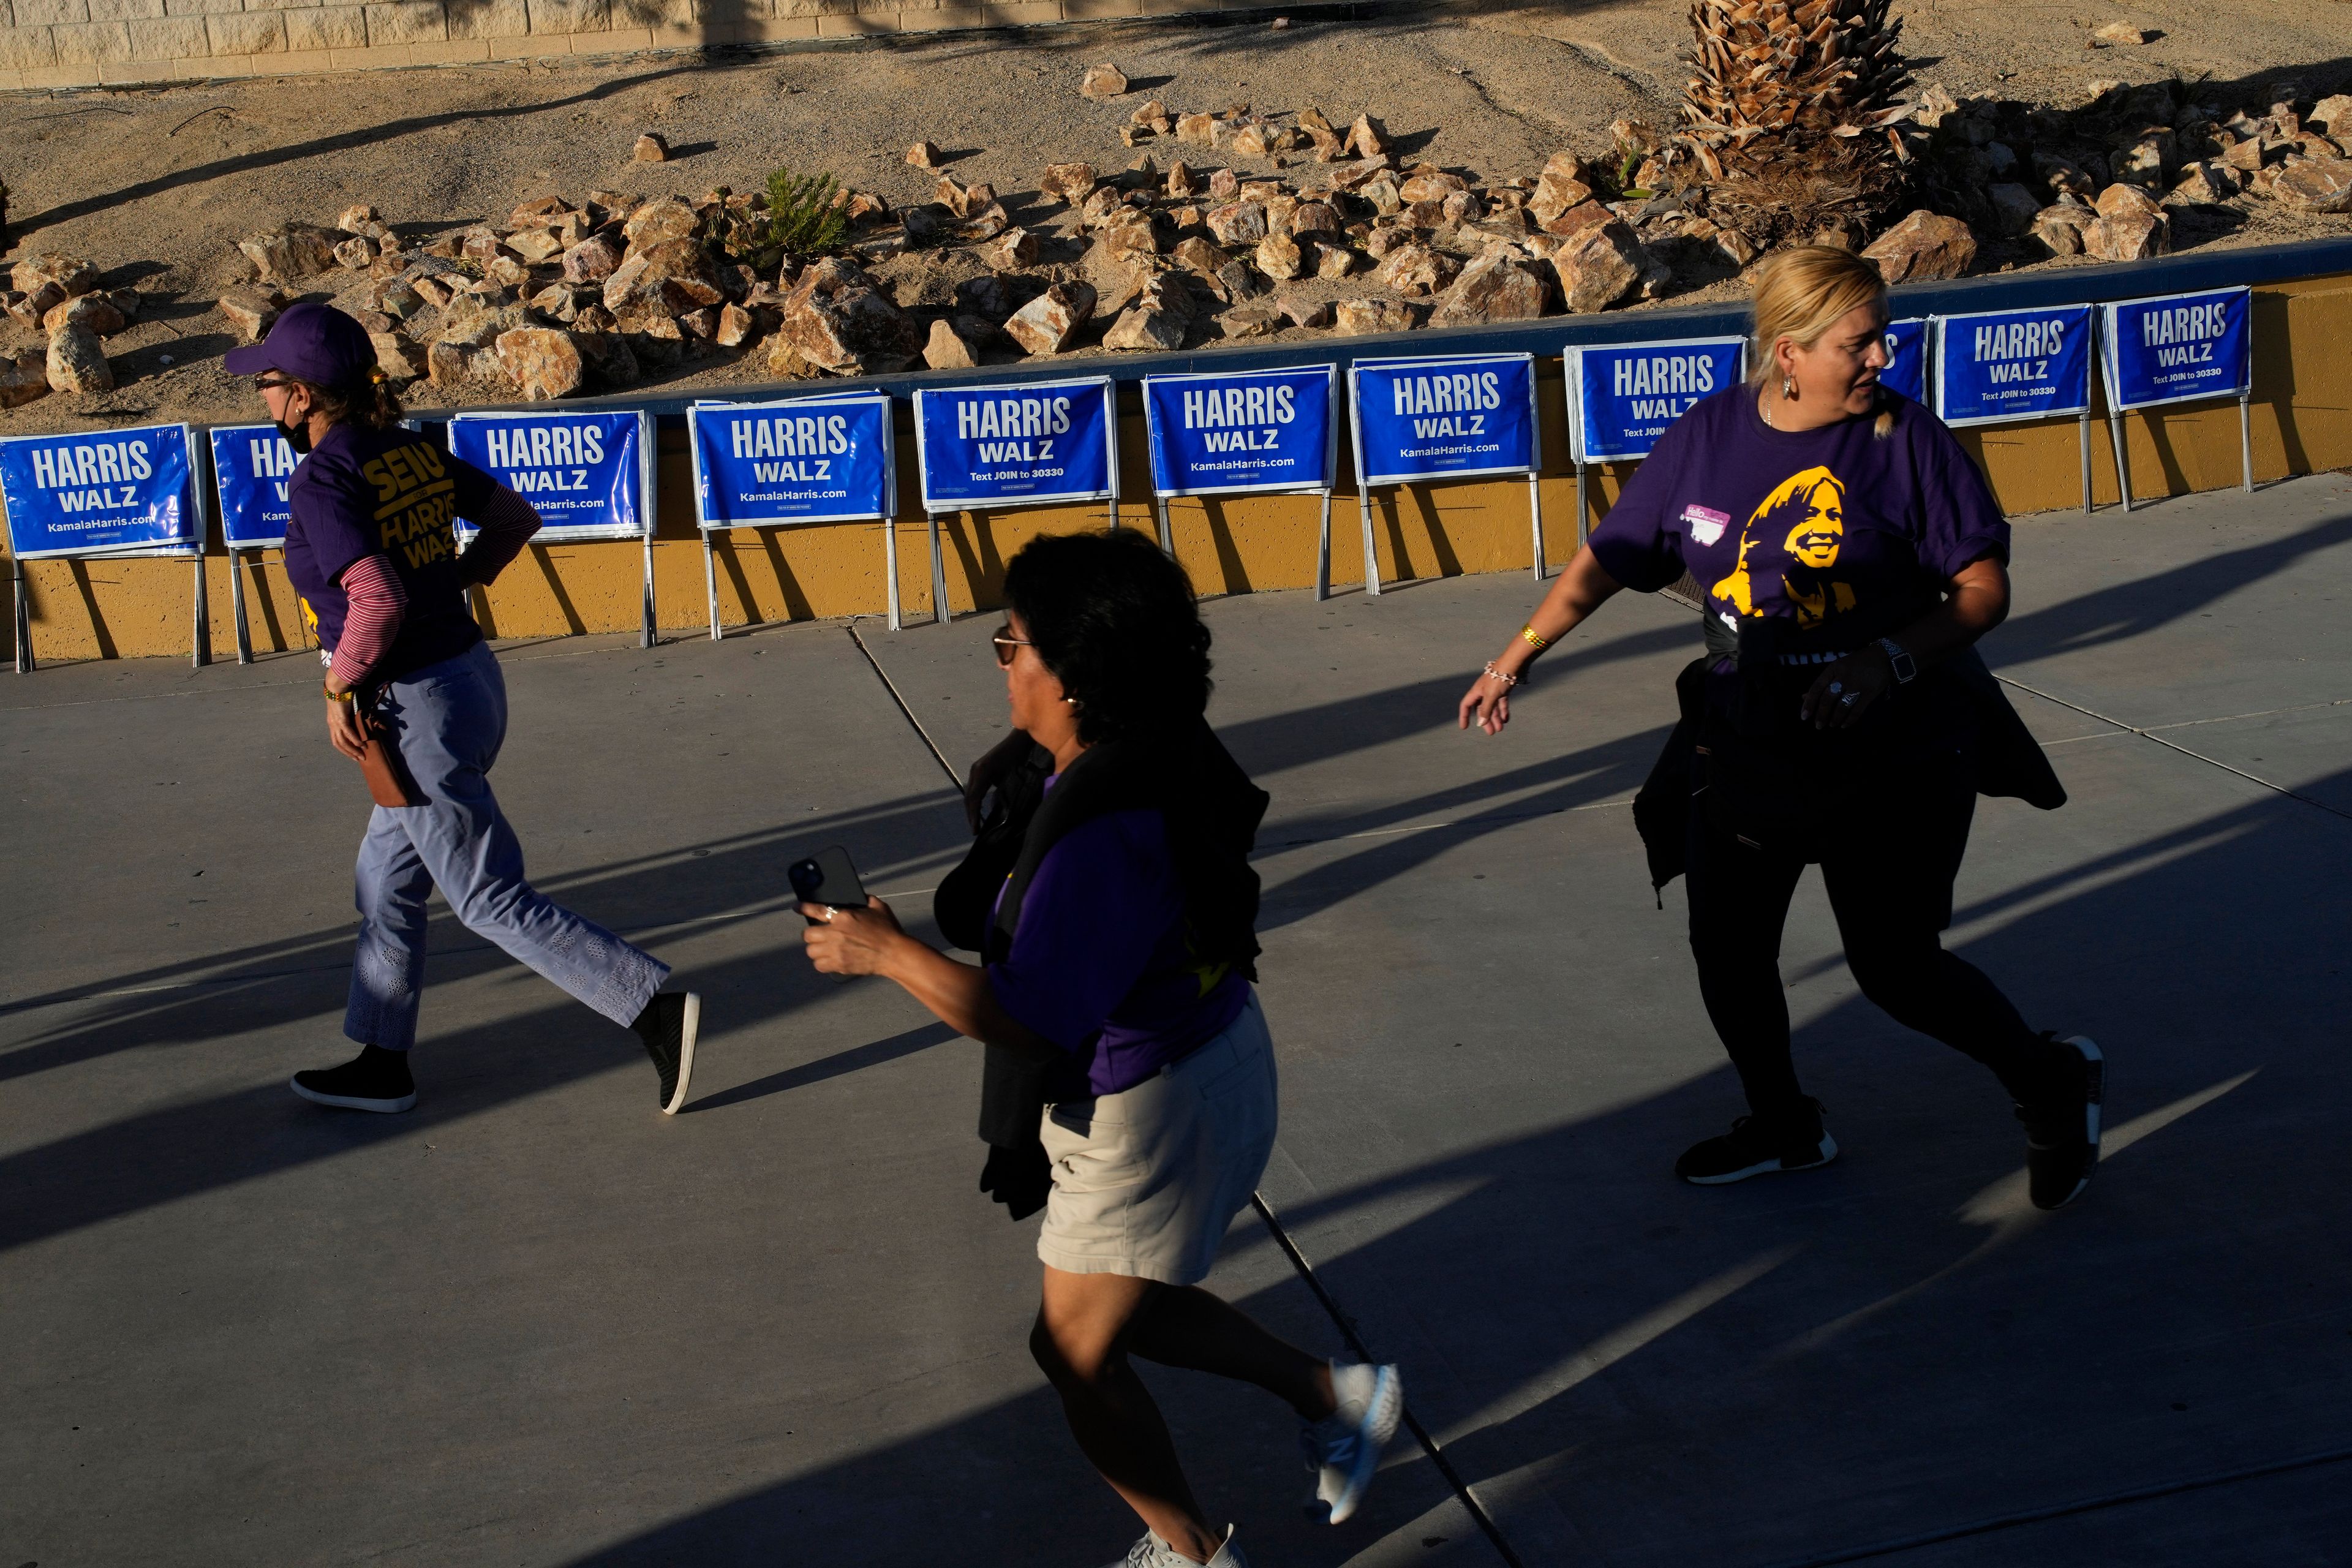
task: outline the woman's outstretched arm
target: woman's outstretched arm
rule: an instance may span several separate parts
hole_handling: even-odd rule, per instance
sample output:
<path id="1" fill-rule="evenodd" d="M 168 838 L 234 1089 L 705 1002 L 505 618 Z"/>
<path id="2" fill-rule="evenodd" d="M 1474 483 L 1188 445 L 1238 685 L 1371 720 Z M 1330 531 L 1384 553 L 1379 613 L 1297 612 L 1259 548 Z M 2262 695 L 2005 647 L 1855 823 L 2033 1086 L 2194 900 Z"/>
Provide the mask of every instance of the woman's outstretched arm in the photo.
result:
<path id="1" fill-rule="evenodd" d="M 896 982 L 944 1023 L 964 1036 L 1046 1059 L 1060 1059 L 1065 1053 L 1005 1012 L 995 997 L 984 969 L 953 960 L 904 932 L 889 908 L 879 898 L 870 898 L 864 910 L 802 904 L 801 913 L 822 922 L 806 928 L 803 936 L 813 963 L 820 972 L 850 974 L 877 974 Z"/>
<path id="2" fill-rule="evenodd" d="M 1622 588 L 1620 584 L 1603 569 L 1589 545 L 1580 547 L 1528 619 L 1526 631 L 1514 636 L 1491 665 L 1496 674 L 1476 677 L 1458 706 L 1457 729 L 1476 726 L 1490 735 L 1499 733 L 1508 721 L 1508 692 L 1545 647 L 1560 639 Z"/>

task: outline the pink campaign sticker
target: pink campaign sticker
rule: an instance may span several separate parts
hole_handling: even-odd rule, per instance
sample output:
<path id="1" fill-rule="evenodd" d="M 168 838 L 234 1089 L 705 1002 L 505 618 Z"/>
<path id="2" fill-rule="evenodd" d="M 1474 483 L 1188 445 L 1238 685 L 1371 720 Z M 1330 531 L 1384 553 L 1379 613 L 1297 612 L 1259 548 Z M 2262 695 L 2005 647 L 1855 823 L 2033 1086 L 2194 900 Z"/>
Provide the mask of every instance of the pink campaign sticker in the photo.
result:
<path id="1" fill-rule="evenodd" d="M 1711 546 L 1720 540 L 1730 520 L 1727 513 L 1712 510 L 1694 503 L 1686 506 L 1682 514 L 1689 536 L 1698 546 Z"/>

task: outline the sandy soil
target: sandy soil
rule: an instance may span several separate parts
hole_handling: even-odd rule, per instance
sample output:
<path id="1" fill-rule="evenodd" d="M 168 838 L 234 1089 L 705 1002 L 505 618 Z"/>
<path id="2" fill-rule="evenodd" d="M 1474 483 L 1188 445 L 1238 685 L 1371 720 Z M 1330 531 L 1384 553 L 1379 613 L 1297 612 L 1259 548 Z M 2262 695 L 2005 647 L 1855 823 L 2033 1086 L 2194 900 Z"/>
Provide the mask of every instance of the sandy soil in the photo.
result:
<path id="1" fill-rule="evenodd" d="M 0 415 L 0 431 L 16 433 L 151 419 L 250 417 L 253 399 L 217 363 L 232 341 L 210 301 L 250 273 L 233 241 L 290 218 L 325 223 L 349 203 L 370 202 L 406 234 L 424 235 L 502 216 L 522 198 L 599 188 L 697 195 L 715 185 L 756 189 L 774 165 L 824 171 L 901 204 L 926 199 L 932 178 L 902 161 L 919 136 L 948 149 L 958 178 L 993 182 L 1021 220 L 1052 227 L 1069 219 L 1029 196 L 1045 163 L 1081 160 L 1116 170 L 1134 157 L 1116 133 L 1146 96 L 1182 110 L 1321 108 L 1335 122 L 1366 110 L 1384 120 L 1409 154 L 1491 178 L 1531 173 L 1561 146 L 1597 150 L 1621 114 L 1669 124 L 1680 88 L 1685 0 L 1570 1 L 1367 22 L 1124 24 L 1013 34 L 887 40 L 728 60 L 639 57 L 0 97 L 0 174 L 13 187 L 8 258 L 58 248 L 87 256 L 146 297 L 144 318 L 108 344 L 121 385 L 104 398 L 51 396 Z M 2299 79 L 2306 98 L 2352 85 L 2352 5 L 2344 0 L 2175 0 L 2112 7 L 2023 0 L 1908 0 L 1906 41 L 1922 86 L 2071 106 L 2095 80 L 2210 79 L 2205 96 L 2234 103 L 2281 79 Z M 2296 220 L 2256 202 L 2241 226 L 2183 226 L 2182 246 L 2262 243 L 2352 229 L 2352 219 Z M 759 354 L 693 363 L 647 384 L 682 389 L 768 379 Z M 1077 96 L 1079 71 L 1093 59 L 1116 60 L 1133 80 L 1130 97 L 1097 103 Z M 2085 48 L 2090 27 L 2121 18 L 2166 33 L 2142 47 Z M 665 134 L 677 156 L 664 165 L 627 162 L 635 136 L 648 128 Z M 21 352 L 39 340 L 10 323 L 0 329 L 0 350 Z M 1375 291 L 1361 279 L 1323 288 L 1335 296 Z M 1674 301 L 1738 293 L 1735 280 Z"/>

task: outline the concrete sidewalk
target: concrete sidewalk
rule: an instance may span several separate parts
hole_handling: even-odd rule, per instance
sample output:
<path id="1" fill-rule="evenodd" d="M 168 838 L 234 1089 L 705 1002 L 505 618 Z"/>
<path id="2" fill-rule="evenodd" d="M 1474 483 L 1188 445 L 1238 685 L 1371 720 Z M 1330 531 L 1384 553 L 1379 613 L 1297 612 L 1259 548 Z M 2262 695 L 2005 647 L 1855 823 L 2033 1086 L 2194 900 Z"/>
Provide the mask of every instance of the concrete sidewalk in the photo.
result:
<path id="1" fill-rule="evenodd" d="M 1783 952 L 1802 1067 L 1847 1152 L 1829 1172 L 1705 1192 L 1671 1180 L 1673 1155 L 1740 1110 L 1692 981 L 1677 883 L 1657 909 L 1625 807 L 1662 742 L 1694 617 L 1671 601 L 1624 596 L 1545 662 L 1500 740 L 1454 733 L 1452 704 L 1538 591 L 1524 575 L 1214 601 L 1219 729 L 1276 800 L 1261 840 L 1265 994 L 1284 1070 L 1284 1134 L 1264 1195 L 1324 1288 L 1378 1352 L 1405 1363 L 1413 1410 L 1505 1544 L 1492 1542 L 1430 1454 L 1402 1437 L 1364 1516 L 1339 1531 L 1304 1525 L 1288 1413 L 1208 1378 L 1151 1372 L 1205 1501 L 1237 1522 L 1256 1563 L 1677 1564 L 2332 1562 L 2352 1536 L 2352 1464 L 2234 1473 L 2352 1450 L 2342 1052 L 2352 910 L 2352 484 L 2315 479 L 2018 528 L 2018 610 L 1986 647 L 2074 795 L 2060 813 L 1982 802 L 1949 944 L 1994 974 L 2038 1025 L 2094 1033 L 2114 1059 L 2109 1167 L 2080 1206 L 2045 1216 L 2022 1203 L 2019 1130 L 1986 1074 L 1885 1019 L 1853 993 L 1816 880 L 1801 889 Z M 659 952 L 706 994 L 711 1026 L 688 1114 L 662 1120 L 635 1041 L 441 921 L 412 1117 L 324 1116 L 282 1089 L 289 1071 L 338 1060 L 362 786 L 320 736 L 315 666 L 80 665 L 0 684 L 10 851 L 0 875 L 0 1297 L 11 1331 L 0 1350 L 0 1543 L 36 1563 L 1099 1563 L 1124 1550 L 1131 1519 L 1083 1465 L 1027 1352 L 1034 1239 L 975 1193 L 977 1055 L 892 988 L 812 976 L 782 890 L 789 859 L 837 841 L 915 925 L 965 837 L 947 776 L 1003 732 L 1003 689 L 978 616 L 944 627 L 803 625 L 648 650 L 572 639 L 505 650 L 516 721 L 497 779 L 543 888 Z M 1337 1351 L 1339 1332 L 1261 1222 L 1245 1215 L 1213 1284 L 1303 1343 Z"/>

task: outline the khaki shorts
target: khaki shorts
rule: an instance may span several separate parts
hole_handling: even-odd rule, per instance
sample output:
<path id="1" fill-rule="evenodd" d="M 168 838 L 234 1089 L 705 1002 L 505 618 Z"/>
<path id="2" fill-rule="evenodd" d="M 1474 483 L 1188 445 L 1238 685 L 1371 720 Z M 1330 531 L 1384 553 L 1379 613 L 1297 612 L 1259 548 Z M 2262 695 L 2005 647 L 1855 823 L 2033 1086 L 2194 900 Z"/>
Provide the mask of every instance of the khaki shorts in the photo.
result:
<path id="1" fill-rule="evenodd" d="M 1271 1154 L 1277 1121 L 1276 1069 L 1264 1016 L 1254 993 L 1228 1029 L 1144 1082 L 1120 1092 L 1046 1106 L 1040 1134 L 1052 1164 L 1052 1184 L 1037 1253 L 1045 1265 L 1071 1273 L 1109 1273 L 1181 1286 L 1205 1279 L 1232 1219 L 1248 1204 Z"/>

